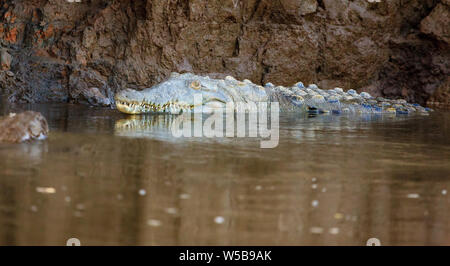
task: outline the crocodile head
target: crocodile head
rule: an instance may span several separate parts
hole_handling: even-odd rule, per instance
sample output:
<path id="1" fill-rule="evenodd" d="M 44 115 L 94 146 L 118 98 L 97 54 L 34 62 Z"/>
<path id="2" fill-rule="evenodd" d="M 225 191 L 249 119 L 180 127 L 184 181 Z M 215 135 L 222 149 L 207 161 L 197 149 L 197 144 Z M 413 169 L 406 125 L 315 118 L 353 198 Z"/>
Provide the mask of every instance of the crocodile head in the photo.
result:
<path id="1" fill-rule="evenodd" d="M 165 113 L 178 114 L 182 112 L 194 112 L 201 106 L 201 110 L 215 108 L 223 108 L 227 102 L 232 101 L 232 96 L 228 91 L 221 88 L 226 86 L 221 86 L 220 81 L 187 73 L 185 74 L 172 73 L 171 77 L 166 81 L 159 84 L 151 88 L 140 91 L 129 89 L 124 90 L 116 94 L 115 98 L 117 109 L 123 113 L 132 114 L 155 113 Z"/>

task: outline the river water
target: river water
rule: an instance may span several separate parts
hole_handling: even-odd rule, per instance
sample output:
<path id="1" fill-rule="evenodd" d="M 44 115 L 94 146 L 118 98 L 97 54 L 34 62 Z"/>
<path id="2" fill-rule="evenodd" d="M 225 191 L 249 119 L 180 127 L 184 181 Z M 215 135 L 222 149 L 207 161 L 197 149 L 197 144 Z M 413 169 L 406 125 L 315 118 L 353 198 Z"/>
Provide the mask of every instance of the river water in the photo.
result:
<path id="1" fill-rule="evenodd" d="M 378 116 L 352 117 L 327 115 L 314 117 L 282 115 L 280 119 L 278 148 L 260 149 L 260 139 L 246 138 L 213 139 L 205 138 L 174 138 L 169 128 L 170 116 L 129 117 L 107 108 L 92 108 L 68 104 L 14 105 L 1 104 L 0 114 L 30 110 L 41 111 L 48 120 L 51 132 L 47 140 L 23 144 L 0 144 L 0 245 L 64 245 L 69 238 L 78 238 L 82 245 L 365 245 L 368 238 L 378 238 L 382 245 L 450 245 L 450 112 L 435 112 L 428 116 Z"/>

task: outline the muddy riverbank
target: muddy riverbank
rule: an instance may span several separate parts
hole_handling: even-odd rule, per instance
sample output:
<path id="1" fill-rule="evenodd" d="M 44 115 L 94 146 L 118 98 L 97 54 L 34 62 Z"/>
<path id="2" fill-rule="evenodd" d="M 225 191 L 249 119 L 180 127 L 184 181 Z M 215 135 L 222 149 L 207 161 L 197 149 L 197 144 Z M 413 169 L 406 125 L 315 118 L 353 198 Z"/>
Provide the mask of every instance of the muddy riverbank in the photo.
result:
<path id="1" fill-rule="evenodd" d="M 248 1 L 232 0 L 221 1 L 191 0 L 168 1 L 164 0 L 96 0 L 71 3 L 61 0 L 0 0 L 0 31 L 1 59 L 0 88 L 15 102 L 75 102 L 96 104 L 89 99 L 100 93 L 111 101 L 115 92 L 126 87 L 140 89 L 156 84 L 165 78 L 173 71 L 220 76 L 231 75 L 241 80 L 249 79 L 258 84 L 269 82 L 282 85 L 291 85 L 296 82 L 315 83 L 325 89 L 340 87 L 367 91 L 375 96 L 400 97 L 424 105 L 427 101 L 443 106 L 448 105 L 449 47 L 449 0 L 378 1 L 317 0 L 252 0 Z"/>

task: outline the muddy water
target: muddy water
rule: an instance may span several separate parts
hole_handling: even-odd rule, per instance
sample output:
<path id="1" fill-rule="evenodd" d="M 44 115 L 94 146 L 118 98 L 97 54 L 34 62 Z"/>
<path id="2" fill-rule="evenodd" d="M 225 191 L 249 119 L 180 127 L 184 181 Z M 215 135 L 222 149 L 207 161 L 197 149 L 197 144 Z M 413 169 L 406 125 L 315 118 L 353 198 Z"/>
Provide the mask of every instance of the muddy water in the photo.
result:
<path id="1" fill-rule="evenodd" d="M 300 117 L 285 115 L 280 118 L 280 141 L 277 149 L 259 149 L 259 139 L 195 139 L 173 138 L 168 127 L 170 119 L 158 117 L 130 118 L 110 110 L 68 105 L 23 105 L 9 106 L 2 104 L 0 113 L 30 109 L 42 112 L 49 120 L 51 133 L 47 141 L 16 145 L 0 144 L 0 245 L 65 245 L 67 239 L 76 237 L 85 245 L 364 245 L 369 238 L 376 237 L 385 245 L 450 245 L 450 113 L 436 112 L 429 116 L 401 117 L 340 117 L 336 116 Z M 134 127 L 121 127 L 132 123 Z"/>

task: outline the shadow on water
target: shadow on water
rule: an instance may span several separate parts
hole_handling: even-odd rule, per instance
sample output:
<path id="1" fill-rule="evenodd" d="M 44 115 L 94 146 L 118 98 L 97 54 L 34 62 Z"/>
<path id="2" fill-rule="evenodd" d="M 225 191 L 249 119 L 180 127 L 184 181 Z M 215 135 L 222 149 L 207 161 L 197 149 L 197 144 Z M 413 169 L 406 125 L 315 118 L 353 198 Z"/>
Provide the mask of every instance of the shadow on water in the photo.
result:
<path id="1" fill-rule="evenodd" d="M 332 116 L 301 117 L 294 115 L 281 115 L 280 120 L 280 142 L 276 149 L 259 149 L 259 140 L 247 138 L 214 139 L 202 138 L 173 138 L 170 133 L 171 117 L 157 116 L 128 117 L 112 110 L 71 105 L 44 105 L 0 106 L 2 114 L 27 109 L 39 110 L 48 118 L 51 130 L 49 140 L 21 145 L 0 144 L 0 245 L 64 245 L 67 239 L 77 237 L 83 245 L 307 245 L 364 245 L 369 238 L 378 237 L 384 245 L 435 245 L 450 244 L 449 208 L 450 170 L 450 114 L 437 112 L 427 117 L 387 116 L 356 117 Z"/>

